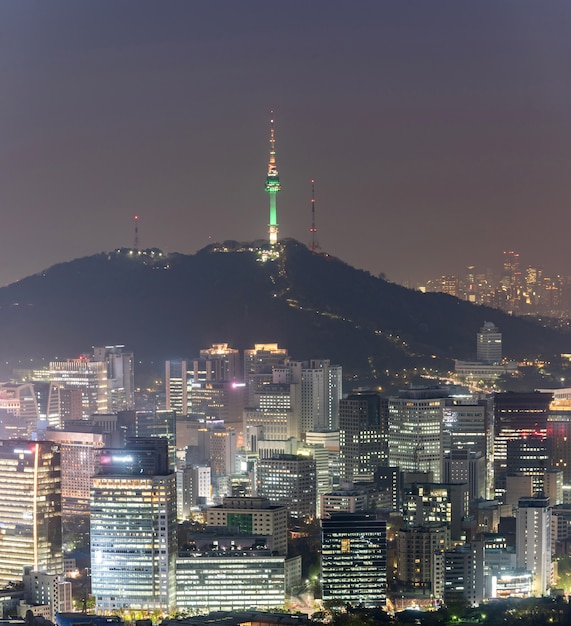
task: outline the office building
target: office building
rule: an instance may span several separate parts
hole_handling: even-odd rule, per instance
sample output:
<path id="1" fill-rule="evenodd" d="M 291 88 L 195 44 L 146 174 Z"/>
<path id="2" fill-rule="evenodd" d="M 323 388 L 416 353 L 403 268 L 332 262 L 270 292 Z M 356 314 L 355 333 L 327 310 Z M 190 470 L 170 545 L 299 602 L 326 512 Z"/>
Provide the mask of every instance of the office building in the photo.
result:
<path id="1" fill-rule="evenodd" d="M 467 449 L 473 452 L 481 452 L 484 457 L 490 456 L 491 451 L 492 435 L 490 431 L 487 405 L 486 401 L 471 401 L 464 399 L 448 398 L 443 409 L 443 444 L 445 453 L 455 450 L 462 450 Z"/>
<path id="2" fill-rule="evenodd" d="M 352 482 L 358 480 L 372 479 L 377 468 L 386 465 L 388 461 L 388 400 L 380 397 L 377 393 L 363 392 L 349 395 L 339 403 L 339 451 L 340 473 L 341 480 Z"/>
<path id="3" fill-rule="evenodd" d="M 300 429 L 302 433 L 317 431 L 333 431 L 338 429 L 339 405 L 342 395 L 342 368 L 337 365 L 331 365 L 329 360 L 294 361 L 287 358 L 283 365 L 273 367 L 273 383 L 294 385 L 298 387 Z"/>
<path id="4" fill-rule="evenodd" d="M 209 507 L 206 512 L 206 521 L 208 526 L 236 528 L 245 533 L 257 535 L 271 536 L 273 540 L 273 549 L 277 555 L 287 556 L 287 533 L 288 511 L 285 506 L 272 504 L 268 498 L 260 497 L 225 497 L 221 505 Z"/>
<path id="5" fill-rule="evenodd" d="M 352 483 L 342 483 L 339 489 L 326 493 L 321 496 L 321 504 L 320 509 L 322 518 L 329 517 L 333 514 L 338 513 L 349 513 L 366 512 L 370 511 L 370 505 L 371 493 L 362 487 L 356 486 Z"/>
<path id="6" fill-rule="evenodd" d="M 242 610 L 246 608 L 268 608 L 283 604 L 287 594 L 292 593 L 292 586 L 299 592 L 301 581 L 301 555 L 290 559 L 274 550 L 273 537 L 267 534 L 267 527 L 263 532 L 253 531 L 250 517 L 244 509 L 234 509 L 237 518 L 230 517 L 230 521 L 238 523 L 228 527 L 210 525 L 202 529 L 187 528 L 183 538 L 186 548 L 179 555 L 177 562 L 177 609 L 205 612 L 219 610 Z M 257 506 L 254 500 L 246 504 Z"/>
<path id="7" fill-rule="evenodd" d="M 502 335 L 498 328 L 491 322 L 485 322 L 481 329 L 477 334 L 477 361 L 490 364 L 498 364 L 502 359 Z"/>
<path id="8" fill-rule="evenodd" d="M 299 398 L 298 389 L 295 385 L 267 383 L 255 395 L 255 406 L 244 410 L 244 427 L 246 450 L 256 452 L 258 440 L 271 441 L 284 441 L 292 437 L 301 439 L 301 422 L 299 418 Z"/>
<path id="9" fill-rule="evenodd" d="M 468 484 L 418 483 L 414 483 L 405 489 L 403 512 L 403 518 L 407 526 L 427 526 L 434 523 L 439 524 L 446 524 L 451 529 L 451 540 L 460 540 L 463 534 L 462 521 L 468 515 L 469 507 Z"/>
<path id="10" fill-rule="evenodd" d="M 484 542 L 474 542 L 467 544 L 455 546 L 452 550 L 447 550 L 443 552 L 434 552 L 435 564 L 434 569 L 435 575 L 433 583 L 433 593 L 435 597 L 449 603 L 463 601 L 473 607 L 483 602 L 485 596 L 484 573 Z"/>
<path id="11" fill-rule="evenodd" d="M 313 458 L 304 456 L 283 454 L 260 460 L 257 467 L 257 496 L 268 498 L 272 503 L 282 505 L 287 507 L 291 516 L 297 518 L 313 518 L 316 514 L 317 495 L 316 474 L 316 464 Z"/>
<path id="12" fill-rule="evenodd" d="M 174 410 L 179 415 L 186 415 L 188 411 L 188 384 L 189 364 L 187 359 L 179 359 L 177 360 L 167 360 L 165 363 L 165 381 L 166 403 L 166 410 Z"/>
<path id="13" fill-rule="evenodd" d="M 87 419 L 95 413 L 105 413 L 109 412 L 108 395 L 107 362 L 95 361 L 89 356 L 82 356 L 81 358 L 50 362 L 49 367 L 50 382 L 55 388 L 80 390 L 82 395 L 82 418 Z M 48 420 L 51 426 L 53 420 L 51 416 L 54 404 L 54 400 L 50 398 Z"/>
<path id="14" fill-rule="evenodd" d="M 182 611 L 186 610 L 203 614 L 218 611 L 270 610 L 284 605 L 288 597 L 286 590 L 291 580 L 298 579 L 298 588 L 301 581 L 301 556 L 291 559 L 281 556 L 273 555 L 267 550 L 263 551 L 243 550 L 235 548 L 230 550 L 195 551 L 188 556 L 182 555 L 178 557 L 176 573 L 177 597 L 177 608 Z"/>
<path id="15" fill-rule="evenodd" d="M 200 354 L 199 358 L 192 361 L 192 377 L 194 382 L 232 382 L 241 381 L 241 362 L 239 350 L 231 348 L 227 343 L 221 343 L 219 344 L 213 344 L 210 348 L 200 350 Z"/>
<path id="16" fill-rule="evenodd" d="M 445 483 L 468 484 L 468 500 L 480 499 L 484 499 L 486 495 L 486 460 L 481 451 L 474 452 L 469 449 L 455 449 L 444 455 L 443 463 L 443 480 Z"/>
<path id="17" fill-rule="evenodd" d="M 37 430 L 40 417 L 38 404 L 33 384 L 29 383 L 16 384 L 12 383 L 0 383 L 0 439 L 13 439 L 17 438 L 24 439 L 30 438 Z"/>
<path id="18" fill-rule="evenodd" d="M 549 470 L 544 473 L 543 480 L 543 492 L 549 499 L 550 504 L 553 506 L 558 505 L 563 503 L 563 472 L 560 470 Z"/>
<path id="19" fill-rule="evenodd" d="M 513 362 L 502 362 L 502 336 L 497 327 L 492 322 L 485 322 L 483 326 L 477 334 L 476 351 L 476 361 L 467 361 L 455 360 L 455 371 L 457 376 L 465 380 L 474 384 L 481 382 L 490 382 L 494 381 L 503 375 L 514 375 L 517 371 L 517 363 Z"/>
<path id="20" fill-rule="evenodd" d="M 176 475 L 169 470 L 167 442 L 163 439 L 132 440 L 126 449 L 106 449 L 101 452 L 99 473 L 94 477 L 91 495 L 91 571 L 92 589 L 97 611 L 107 612 L 124 608 L 167 611 L 175 607 L 175 571 L 177 551 L 176 522 Z"/>
<path id="21" fill-rule="evenodd" d="M 542 496 L 520 498 L 516 515 L 516 560 L 518 569 L 530 571 L 533 576 L 533 595 L 540 596 L 546 595 L 553 582 L 551 532 L 552 510 L 549 504 L 549 499 Z"/>
<path id="22" fill-rule="evenodd" d="M 242 426 L 243 413 L 245 404 L 245 385 L 239 382 L 219 381 L 201 381 L 190 384 L 187 391 L 187 413 L 195 419 L 204 422 L 220 421 L 230 425 Z"/>
<path id="23" fill-rule="evenodd" d="M 48 619 L 55 623 L 57 613 L 71 612 L 73 608 L 72 597 L 72 583 L 64 580 L 63 576 L 59 574 L 47 574 L 43 572 L 34 571 L 31 567 L 25 567 L 23 576 L 24 594 L 24 598 L 26 603 L 31 606 L 36 605 L 50 606 L 50 613 Z"/>
<path id="24" fill-rule="evenodd" d="M 496 497 L 501 499 L 505 492 L 505 482 L 508 471 L 508 441 L 535 436 L 545 437 L 547 430 L 547 420 L 553 393 L 536 392 L 526 393 L 506 392 L 508 393 L 494 393 L 494 470 L 495 492 Z"/>
<path id="25" fill-rule="evenodd" d="M 255 407 L 255 394 L 259 392 L 265 385 L 273 382 L 273 367 L 282 366 L 288 356 L 287 349 L 279 348 L 277 343 L 260 343 L 255 345 L 252 349 L 244 350 L 244 381 L 246 385 L 247 393 L 247 399 L 246 406 L 251 407 Z"/>
<path id="26" fill-rule="evenodd" d="M 336 601 L 344 605 L 375 607 L 384 607 L 386 603 L 386 570 L 387 566 L 386 529 L 386 522 L 376 519 L 375 515 L 364 513 L 335 513 L 328 519 L 322 519 L 322 580 L 324 601 Z"/>
<path id="27" fill-rule="evenodd" d="M 531 596 L 533 592 L 533 574 L 526 570 L 512 570 L 499 572 L 498 576 L 494 577 L 493 584 L 494 591 L 492 596 L 499 599 L 514 598 L 526 598 Z"/>
<path id="28" fill-rule="evenodd" d="M 177 521 L 187 520 L 190 516 L 192 508 L 196 506 L 198 501 L 198 487 L 195 472 L 192 467 L 184 467 L 176 469 L 176 490 L 177 512 Z"/>
<path id="29" fill-rule="evenodd" d="M 532 493 L 544 493 L 544 481 L 545 473 L 551 468 L 551 456 L 549 442 L 546 437 L 540 436 L 528 436 L 530 437 L 512 439 L 507 442 L 507 476 L 518 474 L 532 477 Z"/>
<path id="30" fill-rule="evenodd" d="M 176 416 L 176 412 L 172 410 L 156 410 L 152 411 L 137 411 L 135 414 L 135 437 L 140 439 L 143 438 L 163 438 L 167 440 L 169 453 L 169 461 L 171 469 L 174 470 L 176 463 L 176 427 L 177 423 Z"/>
<path id="31" fill-rule="evenodd" d="M 316 515 L 321 518 L 321 500 L 322 496 L 331 490 L 333 484 L 332 463 L 332 453 L 322 445 L 315 445 L 302 444 L 298 450 L 298 454 L 301 454 L 313 458 L 315 462 L 316 482 Z"/>
<path id="32" fill-rule="evenodd" d="M 552 468 L 563 471 L 563 481 L 565 485 L 571 485 L 571 413 L 568 415 L 563 415 L 559 412 L 549 416 L 547 424 L 547 437 L 550 446 L 552 457 Z"/>
<path id="33" fill-rule="evenodd" d="M 447 391 L 437 388 L 415 389 L 401 390 L 398 396 L 389 398 L 389 459 L 390 465 L 400 467 L 401 471 L 414 472 L 432 472 L 434 482 L 440 482 L 442 473 L 443 441 L 442 425 L 443 421 L 443 410 L 446 404 Z"/>
<path id="34" fill-rule="evenodd" d="M 450 528 L 445 524 L 434 523 L 426 526 L 417 526 L 400 529 L 397 535 L 397 580 L 403 585 L 411 587 L 419 587 L 427 590 L 431 588 L 432 582 L 435 578 L 434 571 L 434 554 L 450 548 Z"/>
<path id="35" fill-rule="evenodd" d="M 45 435 L 45 439 L 59 445 L 61 453 L 61 483 L 62 517 L 63 521 L 71 521 L 75 518 L 89 516 L 90 508 L 90 495 L 91 481 L 98 468 L 98 456 L 104 444 L 103 435 L 87 432 L 76 432 L 56 430 L 48 430 Z"/>
<path id="36" fill-rule="evenodd" d="M 67 429 L 69 422 L 78 422 L 84 420 L 83 393 L 82 389 L 69 389 L 59 384 L 49 384 L 46 418 L 49 428 L 56 429 L 62 428 Z"/>
<path id="37" fill-rule="evenodd" d="M 236 472 L 236 430 L 229 428 L 215 428 L 210 430 L 210 465 L 212 470 L 212 474 L 215 479 L 219 479 L 224 476 L 230 476 Z"/>
<path id="38" fill-rule="evenodd" d="M 505 478 L 506 490 L 503 500 L 505 504 L 517 508 L 520 498 L 526 497 L 530 497 L 534 495 L 533 488 L 533 479 L 531 475 L 519 474 L 507 474 Z"/>
<path id="39" fill-rule="evenodd" d="M 376 469 L 374 481 L 378 488 L 381 494 L 385 494 L 385 498 L 390 502 L 390 507 L 392 511 L 401 511 L 404 493 L 404 488 L 403 473 L 400 468 L 384 465 Z"/>
<path id="40" fill-rule="evenodd" d="M 63 572 L 62 544 L 60 447 L 53 442 L 36 442 L 25 440 L 0 441 L 0 546 L 0 589 L 12 581 L 22 580 L 24 566 L 30 566 L 35 571 L 41 571 L 50 574 L 59 574 Z"/>
<path id="41" fill-rule="evenodd" d="M 108 410 L 112 412 L 124 410 L 134 409 L 135 405 L 134 386 L 134 357 L 133 352 L 126 351 L 124 345 L 117 345 L 115 346 L 95 347 L 93 354 L 93 361 L 105 363 L 107 368 L 108 394 Z"/>

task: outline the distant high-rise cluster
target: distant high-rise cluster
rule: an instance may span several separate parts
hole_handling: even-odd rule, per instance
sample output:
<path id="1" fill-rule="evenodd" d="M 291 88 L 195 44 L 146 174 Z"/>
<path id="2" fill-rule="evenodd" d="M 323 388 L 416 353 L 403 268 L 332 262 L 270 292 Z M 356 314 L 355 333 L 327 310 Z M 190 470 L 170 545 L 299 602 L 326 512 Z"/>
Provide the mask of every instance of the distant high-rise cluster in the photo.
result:
<path id="1" fill-rule="evenodd" d="M 539 266 L 521 266 L 519 253 L 512 251 L 505 251 L 501 270 L 478 270 L 473 266 L 469 266 L 464 275 L 446 275 L 428 280 L 420 289 L 430 292 L 442 292 L 476 304 L 481 304 L 502 310 L 512 314 L 548 317 L 558 319 L 567 319 L 571 317 L 571 277 L 564 275 L 549 275 Z"/>

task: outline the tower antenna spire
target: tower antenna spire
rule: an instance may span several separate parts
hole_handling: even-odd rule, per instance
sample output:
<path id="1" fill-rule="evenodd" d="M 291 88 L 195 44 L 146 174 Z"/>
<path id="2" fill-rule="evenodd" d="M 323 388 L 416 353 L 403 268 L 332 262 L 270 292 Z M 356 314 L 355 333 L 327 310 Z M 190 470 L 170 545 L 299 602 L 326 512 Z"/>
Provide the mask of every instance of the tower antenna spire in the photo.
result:
<path id="1" fill-rule="evenodd" d="M 317 239 L 317 233 L 315 213 L 315 181 L 313 178 L 311 181 L 312 188 L 311 197 L 311 211 L 312 217 L 311 226 L 310 230 L 311 236 L 310 248 L 312 252 L 318 252 L 322 250 Z"/>
<path id="2" fill-rule="evenodd" d="M 134 251 L 138 251 L 139 247 L 139 243 L 138 222 L 138 215 L 134 215 Z"/>
<path id="3" fill-rule="evenodd" d="M 273 111 L 271 111 L 270 124 L 270 135 L 269 139 L 270 145 L 270 151 L 268 167 L 268 171 L 265 183 L 265 191 L 269 193 L 270 198 L 269 225 L 269 242 L 271 246 L 277 244 L 278 238 L 278 229 L 276 199 L 277 192 L 281 191 L 281 187 L 276 163 L 275 138 L 275 133 Z"/>

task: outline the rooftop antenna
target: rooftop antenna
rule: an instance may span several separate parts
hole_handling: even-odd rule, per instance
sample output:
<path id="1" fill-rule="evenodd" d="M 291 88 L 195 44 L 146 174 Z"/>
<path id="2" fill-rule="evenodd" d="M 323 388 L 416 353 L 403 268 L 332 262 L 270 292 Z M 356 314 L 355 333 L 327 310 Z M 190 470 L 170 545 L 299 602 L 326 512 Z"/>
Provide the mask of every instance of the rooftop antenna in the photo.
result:
<path id="1" fill-rule="evenodd" d="M 138 251 L 139 247 L 139 243 L 138 222 L 138 215 L 134 215 L 134 251 Z"/>
<path id="2" fill-rule="evenodd" d="M 310 229 L 311 237 L 310 248 L 312 252 L 318 252 L 322 250 L 317 239 L 317 232 L 315 216 L 315 181 L 313 178 L 311 181 L 312 188 L 311 203 L 312 220 Z"/>

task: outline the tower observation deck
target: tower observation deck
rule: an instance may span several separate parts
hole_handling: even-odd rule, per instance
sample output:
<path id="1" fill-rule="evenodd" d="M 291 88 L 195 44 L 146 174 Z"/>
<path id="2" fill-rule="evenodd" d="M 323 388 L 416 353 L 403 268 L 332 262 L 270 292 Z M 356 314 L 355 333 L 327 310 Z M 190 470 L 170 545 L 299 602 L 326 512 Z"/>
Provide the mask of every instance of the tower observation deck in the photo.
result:
<path id="1" fill-rule="evenodd" d="M 268 167 L 268 171 L 265 183 L 265 191 L 269 193 L 270 200 L 269 215 L 269 241 L 270 245 L 276 244 L 278 240 L 278 227 L 277 216 L 276 195 L 281 189 L 278 171 L 276 162 L 275 141 L 274 120 L 270 119 L 270 154 Z"/>

